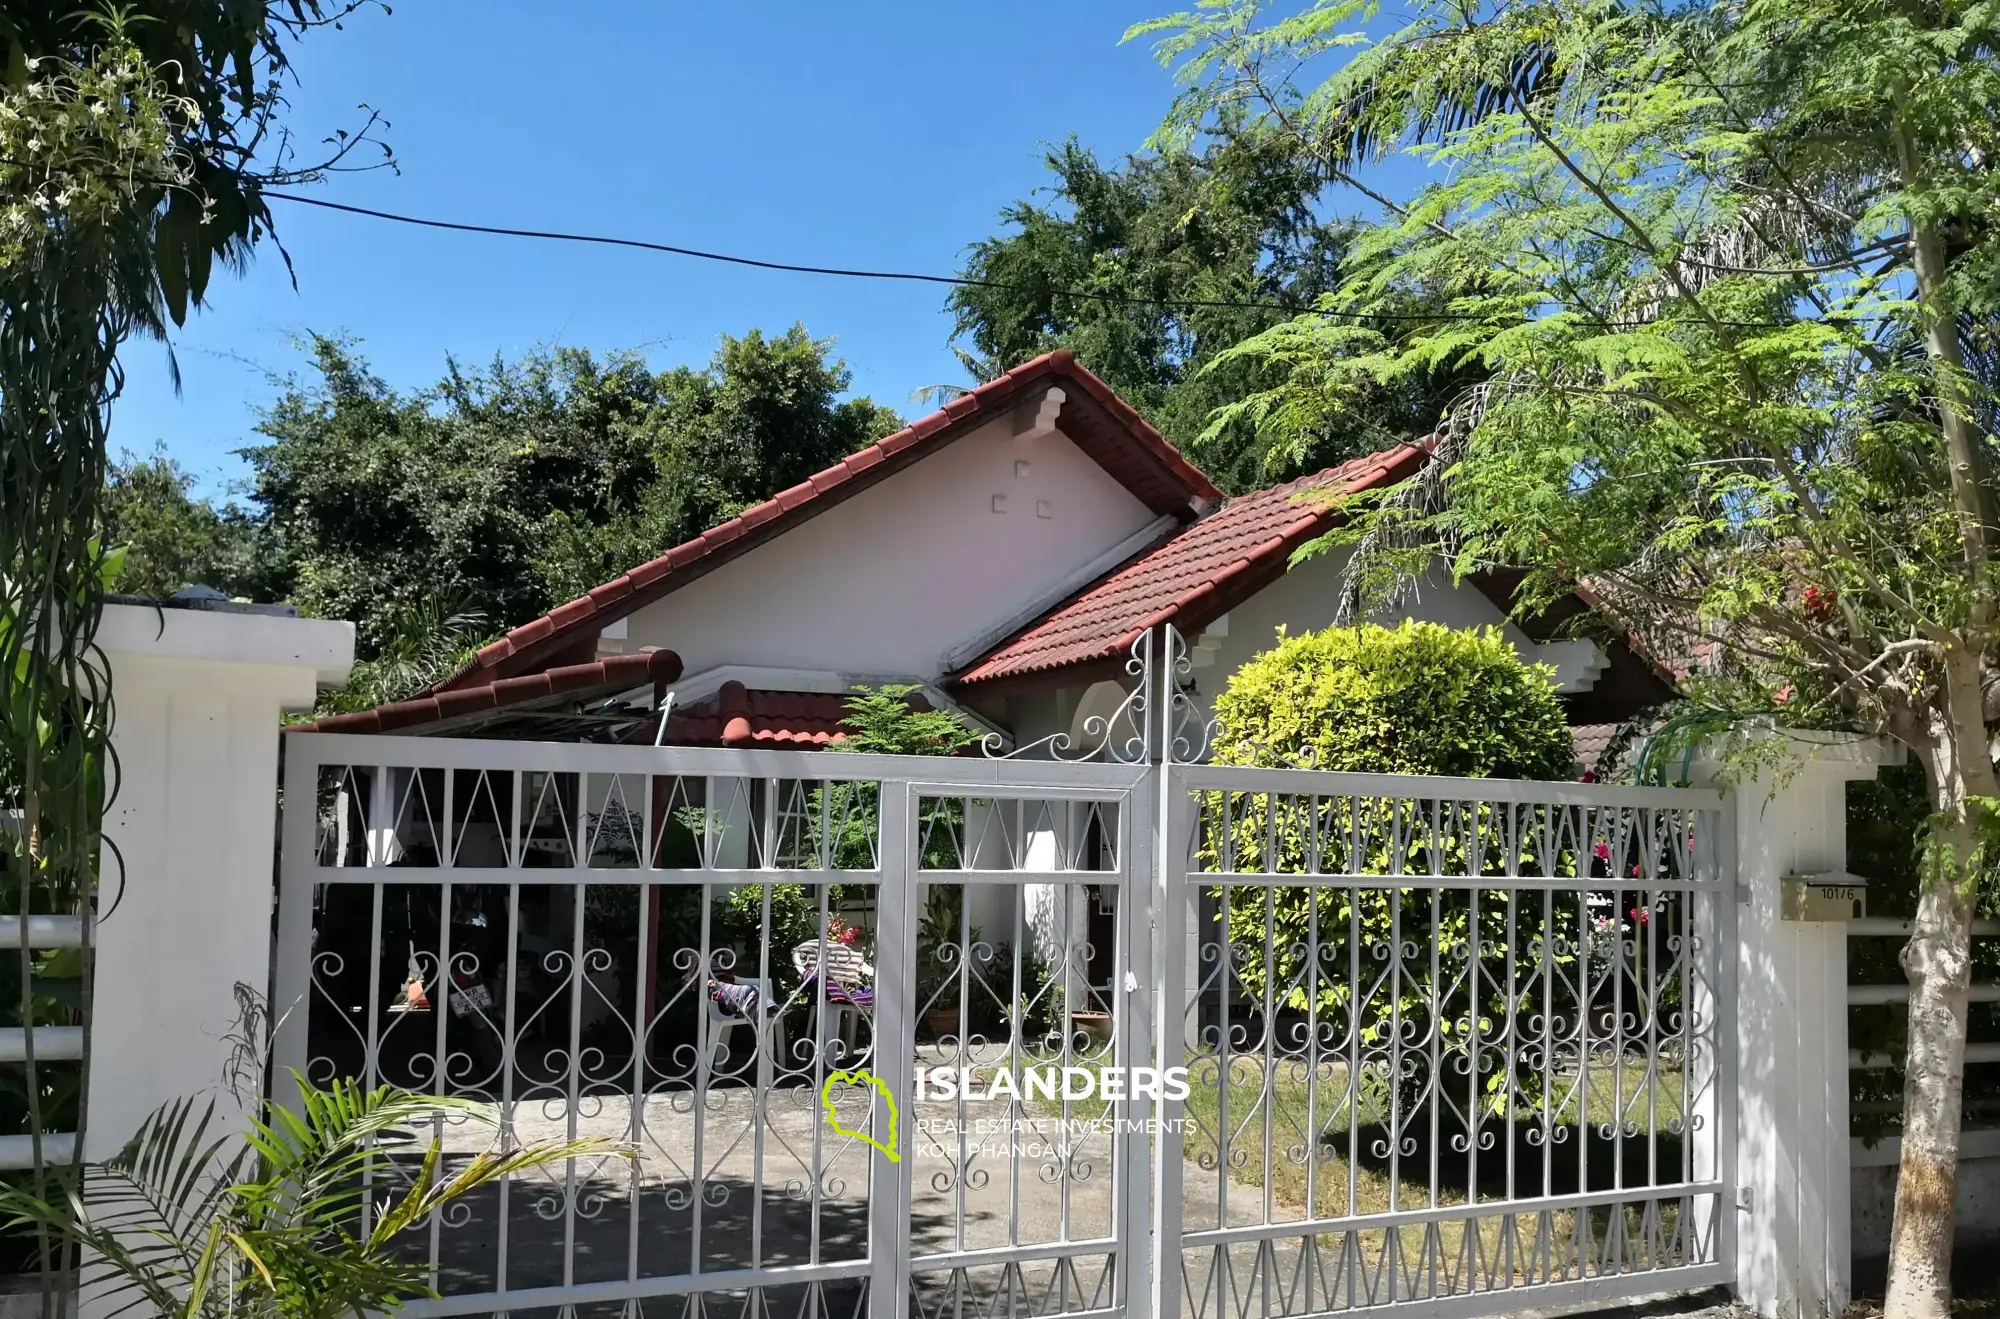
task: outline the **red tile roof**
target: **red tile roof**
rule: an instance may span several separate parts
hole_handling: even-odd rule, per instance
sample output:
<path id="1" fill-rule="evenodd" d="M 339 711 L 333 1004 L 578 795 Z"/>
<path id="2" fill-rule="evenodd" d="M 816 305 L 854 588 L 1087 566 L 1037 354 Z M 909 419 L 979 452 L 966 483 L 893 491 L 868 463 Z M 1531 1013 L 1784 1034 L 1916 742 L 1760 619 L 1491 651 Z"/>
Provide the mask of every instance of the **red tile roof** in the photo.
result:
<path id="1" fill-rule="evenodd" d="M 475 688 L 530 669 L 615 622 L 984 425 L 1042 385 L 1070 385 L 1057 420 L 1058 429 L 1157 514 L 1190 514 L 1222 497 L 1221 491 L 1103 382 L 1078 364 L 1069 350 L 1059 350 L 1022 365 L 759 505 L 500 638 L 480 651 L 472 664 L 433 690 L 440 692 Z"/>
<path id="2" fill-rule="evenodd" d="M 1594 782 L 1600 768 L 1600 762 L 1619 729 L 1623 727 L 1622 723 L 1597 723 L 1571 726 L 1574 754 L 1585 775 Z"/>
<path id="3" fill-rule="evenodd" d="M 1080 592 L 964 668 L 953 680 L 959 687 L 973 687 L 1082 668 L 1116 666 L 1141 632 L 1172 622 L 1190 636 L 1272 582 L 1286 570 L 1292 551 L 1330 528 L 1341 515 L 1325 494 L 1346 494 L 1400 483 L 1427 460 L 1428 449 L 1406 444 L 1292 482 L 1230 500 L 1222 509 L 1191 525 Z"/>
<path id="4" fill-rule="evenodd" d="M 669 649 L 611 657 L 595 663 L 551 668 L 538 673 L 504 679 L 471 689 L 442 692 L 406 701 L 386 704 L 367 711 L 329 716 L 316 721 L 288 726 L 286 732 L 381 733 L 404 731 L 425 734 L 461 731 L 501 714 L 517 714 L 537 706 L 567 705 L 653 683 L 673 682 L 684 669 L 679 655 Z"/>
<path id="5" fill-rule="evenodd" d="M 715 697 L 670 715 L 664 742 L 673 745 L 744 746 L 814 748 L 843 740 L 842 725 L 846 696 L 835 693 L 805 693 L 748 689 L 740 682 L 726 682 Z"/>
<path id="6" fill-rule="evenodd" d="M 681 745 L 817 748 L 845 741 L 844 720 L 847 694 L 748 689 L 740 681 L 725 682 L 715 696 L 675 711 L 669 718 L 664 744 Z M 907 701 L 908 707 L 919 714 L 932 708 L 921 694 L 912 694 Z"/>

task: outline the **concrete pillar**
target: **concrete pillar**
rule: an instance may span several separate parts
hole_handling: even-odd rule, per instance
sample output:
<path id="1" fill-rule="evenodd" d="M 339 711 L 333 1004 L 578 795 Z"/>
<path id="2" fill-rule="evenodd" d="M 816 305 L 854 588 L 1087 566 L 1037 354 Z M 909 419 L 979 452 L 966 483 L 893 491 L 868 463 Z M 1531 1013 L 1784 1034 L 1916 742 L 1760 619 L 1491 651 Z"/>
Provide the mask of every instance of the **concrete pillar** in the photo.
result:
<path id="1" fill-rule="evenodd" d="M 106 858 L 99 902 L 85 1158 L 96 1161 L 114 1154 L 153 1111 L 176 1097 L 220 1092 L 238 1012 L 236 985 L 270 993 L 280 715 L 312 707 L 317 687 L 344 683 L 354 653 L 352 624 L 267 614 L 113 605 L 107 607 L 97 639 L 109 658 L 116 709 L 112 740 L 119 762 L 119 789 L 105 819 Z"/>
<path id="2" fill-rule="evenodd" d="M 1785 762 L 1735 785 L 1738 882 L 1736 972 L 1736 1292 L 1741 1302 L 1761 1315 L 1815 1319 L 1844 1312 L 1851 1294 L 1849 1090 L 1847 1031 L 1847 938 L 1844 923 L 1787 921 L 1780 916 L 1781 877 L 1844 870 L 1847 858 L 1845 803 L 1847 782 L 1872 779 L 1880 767 L 1900 760 L 1900 749 L 1878 740 L 1794 733 Z M 1696 781 L 1715 778 L 1715 765 L 1697 766 Z"/>

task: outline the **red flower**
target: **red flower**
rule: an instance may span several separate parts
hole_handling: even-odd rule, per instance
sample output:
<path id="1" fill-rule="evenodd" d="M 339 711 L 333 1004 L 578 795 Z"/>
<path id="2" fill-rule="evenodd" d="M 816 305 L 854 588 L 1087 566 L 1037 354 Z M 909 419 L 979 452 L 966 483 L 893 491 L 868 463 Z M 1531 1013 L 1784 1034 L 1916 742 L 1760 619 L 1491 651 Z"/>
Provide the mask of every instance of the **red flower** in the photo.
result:
<path id="1" fill-rule="evenodd" d="M 1603 842 L 1598 842 L 1593 849 L 1595 855 L 1598 859 L 1608 861 L 1610 857 L 1610 850 L 1607 844 Z"/>
<path id="2" fill-rule="evenodd" d="M 1648 922 L 1650 914 L 1649 909 L 1636 906 L 1630 910 L 1629 915 L 1632 919 L 1642 924 Z"/>

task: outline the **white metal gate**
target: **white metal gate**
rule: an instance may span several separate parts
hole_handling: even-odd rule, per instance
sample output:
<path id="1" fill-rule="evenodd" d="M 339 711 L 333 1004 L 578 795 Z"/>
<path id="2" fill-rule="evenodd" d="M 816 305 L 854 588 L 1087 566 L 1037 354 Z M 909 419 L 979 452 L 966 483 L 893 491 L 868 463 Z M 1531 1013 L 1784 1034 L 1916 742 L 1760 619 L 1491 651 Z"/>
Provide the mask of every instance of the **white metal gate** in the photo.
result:
<path id="1" fill-rule="evenodd" d="M 480 1101 L 492 1123 L 453 1113 L 387 1150 L 373 1175 L 390 1188 L 434 1137 L 461 1158 L 499 1142 L 598 1135 L 629 1146 L 504 1184 L 429 1221 L 408 1244 L 443 1295 L 412 1314 L 907 1316 L 1291 1316 L 1382 1307 L 1473 1314 L 1706 1285 L 1724 1279 L 1732 1241 L 1729 989 L 1734 912 L 1721 799 L 1671 790 L 1389 778 L 1183 765 L 1080 764 L 302 734 L 287 737 L 277 981 L 278 1063 L 316 1081 L 339 1075 Z M 866 1087 L 835 1085 L 837 1131 L 820 1109 L 830 1074 L 868 1070 L 897 1101 L 897 1130 Z M 1186 1066 L 1187 1099 L 1130 1074 Z"/>
<path id="2" fill-rule="evenodd" d="M 1726 804 L 1712 792 L 1187 766 L 1170 770 L 1164 911 L 1184 914 L 1184 938 L 1163 931 L 1159 1001 L 1184 1007 L 1159 1035 L 1162 1063 L 1188 1065 L 1193 1083 L 1185 1127 L 1162 1135 L 1155 1206 L 1157 1238 L 1180 1246 L 1157 1275 L 1159 1313 L 1226 1319 L 1386 1308 L 1446 1316 L 1497 1313 L 1716 1285 L 1732 1277 L 1734 899 Z"/>
<path id="3" fill-rule="evenodd" d="M 1150 1163 L 1129 1145 L 1126 1104 L 1043 1097 L 918 1099 L 916 1068 L 939 1093 L 938 1069 L 1010 1070 L 1116 1067 L 1149 1047 L 1124 1007 L 1146 980 L 1133 972 L 1132 874 L 1149 875 L 1131 801 L 1145 771 L 1127 767 L 318 735 L 288 737 L 277 979 L 278 1064 L 320 1082 L 335 1074 L 485 1102 L 495 1122 L 442 1118 L 382 1161 L 385 1190 L 435 1136 L 462 1157 L 499 1142 L 598 1136 L 630 1144 L 635 1158 L 606 1154 L 505 1184 L 436 1218 L 411 1245 L 445 1299 L 410 1307 L 418 1315 L 524 1312 L 667 1313 L 666 1305 L 790 1315 L 957 1315 L 1015 1311 L 1121 1314 L 1130 1291 L 1130 1238 L 1145 1231 Z M 898 1163 L 824 1119 L 820 1092 L 835 1071 L 870 1070 L 900 1102 L 895 1142 L 865 1087 L 837 1087 L 852 1127 L 899 1151 Z"/>

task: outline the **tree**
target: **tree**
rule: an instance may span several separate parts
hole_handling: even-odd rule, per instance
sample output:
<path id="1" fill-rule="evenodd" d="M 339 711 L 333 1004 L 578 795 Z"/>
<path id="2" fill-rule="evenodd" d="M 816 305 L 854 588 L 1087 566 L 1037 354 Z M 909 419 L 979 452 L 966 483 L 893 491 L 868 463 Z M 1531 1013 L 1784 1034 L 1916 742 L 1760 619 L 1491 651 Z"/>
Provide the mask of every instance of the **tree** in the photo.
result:
<path id="1" fill-rule="evenodd" d="M 842 400 L 851 376 L 829 347 L 798 326 L 781 336 L 727 337 L 708 367 L 653 372 L 638 355 L 555 348 L 472 372 L 454 363 L 434 388 L 402 395 L 373 375 L 351 345 L 323 338 L 313 342 L 315 381 L 294 380 L 258 425 L 267 442 L 244 451 L 254 470 L 249 496 L 266 531 L 283 545 L 287 561 L 281 590 L 311 613 L 357 621 L 365 657 L 390 641 L 402 619 L 449 595 L 456 613 L 475 611 L 493 631 L 517 625 L 637 565 L 899 427 L 899 418 L 865 398 Z"/>
<path id="2" fill-rule="evenodd" d="M 316 0 L 210 6 L 155 0 L 117 6 L 29 0 L 0 12 L 7 64 L 0 76 L 0 675 L 0 800 L 15 820 L 0 856 L 11 879 L 13 911 L 88 911 L 94 894 L 111 712 L 108 678 L 93 642 L 114 560 L 100 537 L 109 405 L 119 390 L 118 352 L 132 334 L 158 334 L 204 300 L 215 259 L 240 266 L 270 229 L 262 188 L 316 179 L 368 139 L 373 117 L 357 134 L 342 133 L 317 165 L 298 165 L 282 117 L 291 46 L 306 30 L 337 19 Z M 50 1020 L 35 992 L 37 957 L 24 941 L 13 963 L 25 1043 L 26 1124 L 38 1191 L 47 1179 L 42 1132 L 58 1094 L 35 1056 L 33 1025 Z M 45 1311 L 53 1297 L 53 1261 L 45 1232 L 40 1255 Z"/>
<path id="3" fill-rule="evenodd" d="M 1423 2 L 1387 31 L 1363 34 L 1359 6 L 1317 2 L 1294 12 L 1243 0 L 1145 25 L 1185 80 L 1167 134 L 1253 108 L 1258 130 L 1343 180 L 1390 152 L 1412 152 L 1434 165 L 1414 195 L 1382 198 L 1395 222 L 1356 247 L 1326 310 L 1359 314 L 1419 286 L 1448 299 L 1449 324 L 1360 328 L 1338 314 L 1298 319 L 1246 344 L 1241 354 L 1296 364 L 1273 401 L 1309 418 L 1313 399 L 1376 388 L 1445 362 L 1476 361 L 1491 377 L 1454 403 L 1430 477 L 1368 508 L 1337 538 L 1359 544 L 1351 583 L 1377 601 L 1442 553 L 1463 573 L 1491 564 L 1527 568 L 1526 610 L 1585 580 L 1614 617 L 1668 654 L 1709 654 L 1695 695 L 1756 724 L 1846 728 L 1900 739 L 1924 765 L 1933 816 L 1914 931 L 1902 958 L 1911 983 L 1902 1142 L 1888 1302 L 1890 1319 L 1946 1313 L 1966 1028 L 1969 927 L 2000 828 L 1989 699 L 2000 637 L 1993 423 L 2000 236 L 1992 225 L 2000 99 L 2000 17 L 1955 0 L 1914 8 L 1862 0 L 1768 0 L 1668 12 L 1605 0 L 1507 0 L 1477 9 Z"/>
<path id="4" fill-rule="evenodd" d="M 788 999 L 797 990 L 799 976 L 786 954 L 824 934 L 829 941 L 855 943 L 866 933 L 840 916 L 857 890 L 840 882 L 809 887 L 795 883 L 749 884 L 715 899 L 713 927 L 718 941 L 746 949 L 745 966 L 769 965 L 780 995 Z M 843 702 L 842 739 L 826 745 L 830 753 L 943 756 L 960 754 L 979 742 L 981 736 L 952 711 L 914 708 L 911 700 L 920 690 L 919 684 L 856 685 Z M 877 866 L 880 826 L 880 783 L 831 781 L 809 791 L 801 834 L 810 849 L 823 839 L 834 870 L 871 870 Z M 936 818 L 963 818 L 956 802 L 934 801 L 927 807 Z M 926 862 L 944 869 L 943 851 L 934 844 L 926 850 Z"/>
<path id="5" fill-rule="evenodd" d="M 1001 220 L 1014 231 L 973 244 L 963 275 L 987 283 L 961 287 L 950 298 L 957 335 L 974 349 L 959 356 L 983 380 L 1057 347 L 1068 347 L 1177 445 L 1197 457 L 1225 489 L 1243 492 L 1429 432 L 1450 390 L 1450 370 L 1357 403 L 1313 430 L 1288 432 L 1281 444 L 1259 445 L 1260 418 L 1238 410 L 1212 426 L 1213 415 L 1274 383 L 1266 364 L 1223 351 L 1307 308 L 1334 286 L 1340 261 L 1358 233 L 1355 224 L 1325 220 L 1317 212 L 1325 176 L 1280 143 L 1236 131 L 1225 121 L 1202 148 L 1131 157 L 1111 168 L 1073 140 L 1047 154 L 1052 202 L 1020 201 L 1002 211 Z"/>
<path id="6" fill-rule="evenodd" d="M 372 657 L 356 661 L 343 688 L 322 693 L 314 711 L 314 717 L 371 710 L 381 705 L 407 700 L 460 671 L 473 660 L 479 647 L 491 638 L 485 615 L 460 599 L 431 596 L 406 609 L 393 612 L 384 621 Z"/>
<path id="7" fill-rule="evenodd" d="M 981 741 L 981 735 L 951 710 L 915 709 L 910 701 L 922 690 L 918 684 L 886 684 L 878 686 L 857 685 L 843 703 L 843 739 L 832 746 L 838 751 L 875 754 L 945 756 L 963 753 Z"/>
<path id="8" fill-rule="evenodd" d="M 141 459 L 128 453 L 109 466 L 102 515 L 103 535 L 109 543 L 126 549 L 123 565 L 113 585 L 121 592 L 163 598 L 191 585 L 209 585 L 229 595 L 258 595 L 256 584 L 262 559 L 260 530 L 246 513 L 233 504 L 221 508 L 193 494 L 195 477 L 158 446 L 150 457 Z"/>

